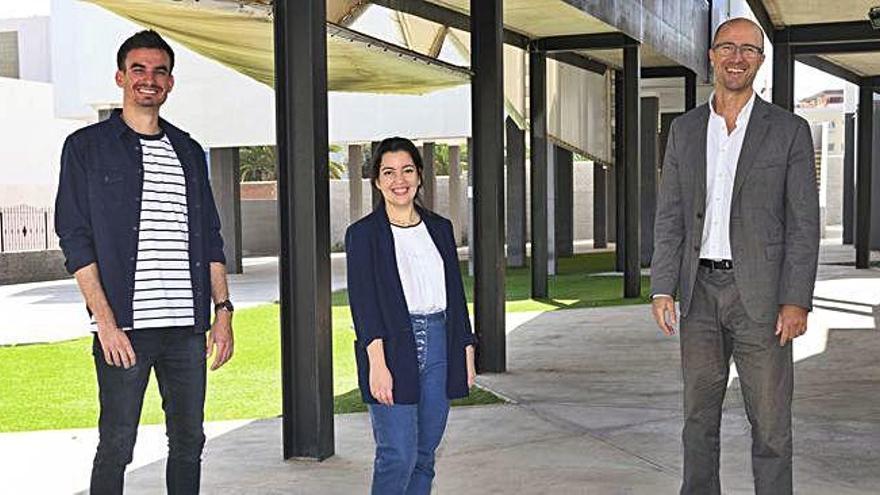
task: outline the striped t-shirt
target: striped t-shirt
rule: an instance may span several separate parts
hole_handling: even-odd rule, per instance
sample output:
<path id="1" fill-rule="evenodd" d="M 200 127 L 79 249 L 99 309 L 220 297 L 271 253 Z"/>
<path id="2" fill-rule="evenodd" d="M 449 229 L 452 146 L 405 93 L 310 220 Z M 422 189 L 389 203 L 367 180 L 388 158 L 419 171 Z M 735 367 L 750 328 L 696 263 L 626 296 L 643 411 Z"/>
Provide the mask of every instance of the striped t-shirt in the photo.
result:
<path id="1" fill-rule="evenodd" d="M 143 186 L 133 301 L 133 329 L 166 327 L 194 326 L 193 293 L 189 265 L 187 199 L 183 169 L 169 140 L 163 133 L 157 136 L 141 136 L 143 168 Z"/>

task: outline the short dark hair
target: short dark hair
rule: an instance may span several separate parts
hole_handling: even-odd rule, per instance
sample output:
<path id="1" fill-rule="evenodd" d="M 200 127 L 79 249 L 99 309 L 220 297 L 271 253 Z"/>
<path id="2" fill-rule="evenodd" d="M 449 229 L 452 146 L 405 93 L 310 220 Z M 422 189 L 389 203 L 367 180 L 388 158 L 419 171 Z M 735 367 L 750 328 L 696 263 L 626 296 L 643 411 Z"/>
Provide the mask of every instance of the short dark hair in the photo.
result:
<path id="1" fill-rule="evenodd" d="M 419 151 L 415 144 L 409 139 L 402 137 L 390 137 L 382 140 L 375 149 L 372 154 L 369 172 L 371 181 L 375 187 L 375 183 L 379 178 L 379 174 L 382 161 L 382 156 L 386 153 L 404 151 L 410 155 L 416 168 L 420 183 L 417 189 L 416 196 L 416 201 L 420 200 L 421 183 L 423 182 L 423 171 L 424 165 Z"/>
<path id="2" fill-rule="evenodd" d="M 744 23 L 752 25 L 761 34 L 761 44 L 760 48 L 763 48 L 765 33 L 762 27 L 757 23 L 746 17 L 735 17 L 726 20 L 717 26 L 712 39 L 711 48 L 716 45 L 719 35 L 722 31 L 733 24 Z"/>
<path id="3" fill-rule="evenodd" d="M 156 32 L 150 29 L 141 31 L 126 39 L 119 48 L 117 54 L 117 66 L 120 71 L 126 71 L 125 63 L 127 55 L 131 50 L 142 48 L 157 49 L 165 51 L 169 58 L 169 74 L 173 71 L 175 59 L 174 51 L 162 37 Z"/>

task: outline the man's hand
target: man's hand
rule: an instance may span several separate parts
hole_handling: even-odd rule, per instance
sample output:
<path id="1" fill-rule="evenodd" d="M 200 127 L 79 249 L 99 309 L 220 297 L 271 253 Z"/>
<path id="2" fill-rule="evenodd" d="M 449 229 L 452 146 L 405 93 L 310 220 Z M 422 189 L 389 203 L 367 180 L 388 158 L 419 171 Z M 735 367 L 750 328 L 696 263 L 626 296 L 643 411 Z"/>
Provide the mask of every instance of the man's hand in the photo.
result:
<path id="1" fill-rule="evenodd" d="M 136 364 L 136 356 L 129 339 L 125 332 L 118 328 L 115 322 L 110 322 L 106 323 L 98 322 L 98 339 L 103 351 L 105 361 L 109 365 L 128 369 Z"/>
<path id="2" fill-rule="evenodd" d="M 476 376 L 475 357 L 475 349 L 473 345 L 468 345 L 466 348 L 467 381 L 469 388 L 474 386 Z"/>
<path id="3" fill-rule="evenodd" d="M 671 296 L 659 295 L 652 299 L 652 313 L 657 324 L 664 334 L 669 336 L 674 335 L 675 331 L 674 326 L 677 322 L 674 299 Z"/>
<path id="4" fill-rule="evenodd" d="M 384 363 L 371 365 L 369 373 L 370 391 L 374 398 L 380 403 L 386 405 L 393 405 L 393 380 L 390 371 Z"/>
<path id="5" fill-rule="evenodd" d="M 777 319 L 775 335 L 779 336 L 780 346 L 784 346 L 787 341 L 791 341 L 798 337 L 806 332 L 808 311 L 807 309 L 795 305 L 783 304 L 780 307 Z"/>
<path id="6" fill-rule="evenodd" d="M 233 352 L 234 343 L 232 325 L 232 313 L 225 310 L 216 311 L 215 320 L 208 334 L 206 344 L 206 359 L 210 357 L 212 353 L 216 355 L 210 369 L 213 371 L 218 369 L 231 359 Z"/>

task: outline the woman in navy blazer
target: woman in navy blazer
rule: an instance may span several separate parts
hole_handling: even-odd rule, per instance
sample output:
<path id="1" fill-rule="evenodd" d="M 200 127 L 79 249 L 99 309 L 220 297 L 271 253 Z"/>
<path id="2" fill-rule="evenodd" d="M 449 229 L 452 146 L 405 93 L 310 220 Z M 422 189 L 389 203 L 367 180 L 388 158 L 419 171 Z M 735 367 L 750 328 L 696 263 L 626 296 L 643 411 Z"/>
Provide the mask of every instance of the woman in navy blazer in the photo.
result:
<path id="1" fill-rule="evenodd" d="M 450 399 L 466 397 L 475 377 L 474 356 L 475 340 L 471 330 L 451 222 L 415 203 L 422 181 L 423 164 L 418 150 L 410 140 L 397 137 L 383 140 L 374 153 L 371 165 L 371 181 L 382 192 L 383 200 L 372 213 L 350 226 L 346 233 L 348 295 L 356 333 L 355 351 L 361 395 L 369 408 L 376 446 L 372 487 L 372 494 L 430 494 L 434 471 L 434 454 L 445 429 Z"/>

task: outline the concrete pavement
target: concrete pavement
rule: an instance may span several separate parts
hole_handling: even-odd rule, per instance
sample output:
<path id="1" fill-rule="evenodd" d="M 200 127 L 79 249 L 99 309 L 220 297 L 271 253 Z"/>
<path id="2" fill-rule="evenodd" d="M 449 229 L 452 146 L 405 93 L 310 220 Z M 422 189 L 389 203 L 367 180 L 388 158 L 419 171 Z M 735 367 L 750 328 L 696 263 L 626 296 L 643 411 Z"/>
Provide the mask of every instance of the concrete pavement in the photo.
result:
<path id="1" fill-rule="evenodd" d="M 677 339 L 660 336 L 643 305 L 508 315 L 508 373 L 480 376 L 479 383 L 513 400 L 510 404 L 454 409 L 439 457 L 435 493 L 476 494 L 639 494 L 676 493 L 680 478 L 681 378 Z M 807 334 L 795 342 L 796 367 L 794 411 L 796 493 L 803 494 L 874 494 L 880 484 L 880 401 L 875 400 L 880 379 L 880 343 L 877 320 L 880 309 L 880 269 L 857 271 L 845 265 L 853 259 L 850 247 L 824 247 L 815 304 Z M 280 419 L 272 418 L 253 421 L 211 423 L 205 455 L 203 494 L 332 494 L 367 493 L 373 445 L 366 414 L 336 415 L 336 455 L 323 462 L 281 460 Z M 0 464 L 8 493 L 68 493 L 85 488 L 95 440 L 94 429 L 0 434 Z M 730 385 L 722 431 L 722 478 L 725 494 L 752 493 L 749 463 L 749 429 L 741 403 L 738 380 Z M 163 493 L 164 440 L 161 426 L 141 427 L 136 458 L 128 477 L 127 494 Z"/>

